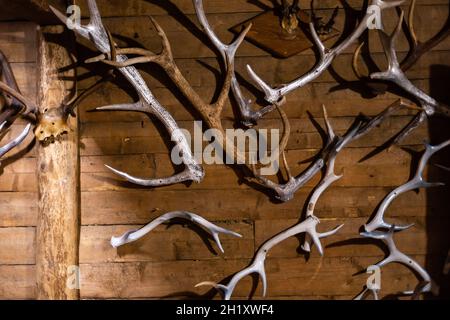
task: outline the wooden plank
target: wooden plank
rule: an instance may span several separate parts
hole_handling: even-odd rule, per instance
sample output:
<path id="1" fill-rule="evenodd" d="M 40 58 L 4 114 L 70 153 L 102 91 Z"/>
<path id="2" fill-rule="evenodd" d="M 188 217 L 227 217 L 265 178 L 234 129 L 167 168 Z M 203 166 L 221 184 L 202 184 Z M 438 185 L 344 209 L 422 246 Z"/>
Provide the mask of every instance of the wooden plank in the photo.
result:
<path id="1" fill-rule="evenodd" d="M 245 57 L 237 58 L 235 62 L 237 72 L 247 80 L 250 81 L 246 71 L 246 66 L 251 65 L 255 72 L 269 84 L 274 86 L 278 84 L 289 82 L 306 73 L 313 68 L 317 61 L 315 56 L 295 56 L 287 60 L 269 59 L 263 56 L 261 57 Z M 210 86 L 217 83 L 216 74 L 208 70 L 210 68 L 214 70 L 219 70 L 217 59 L 213 58 L 203 58 L 199 59 L 178 59 L 177 63 L 182 73 L 192 87 Z M 407 73 L 409 79 L 413 80 L 430 78 L 431 72 L 430 65 L 445 65 L 448 60 L 448 51 L 432 51 L 426 55 L 413 66 Z M 353 54 L 345 54 L 337 56 L 333 63 L 333 72 L 339 75 L 339 77 L 348 81 L 353 81 L 358 80 L 350 67 Z M 139 66 L 146 72 L 141 72 L 150 89 L 165 87 L 170 83 L 159 68 L 153 68 L 147 64 Z M 336 77 L 327 70 L 318 78 L 314 82 L 319 83 L 336 81 Z M 94 84 L 99 79 L 96 77 L 90 77 L 80 82 L 79 89 L 85 89 Z M 382 68 L 386 62 L 384 53 L 376 53 L 372 55 L 374 61 Z M 81 67 L 79 73 L 81 75 L 89 72 L 85 68 Z M 208 65 L 208 69 L 204 67 Z M 147 73 L 150 72 L 153 76 Z"/>
<path id="2" fill-rule="evenodd" d="M 191 0 L 172 0 L 170 5 L 163 2 L 151 1 L 128 0 L 126 4 L 122 1 L 118 0 L 96 0 L 102 17 L 122 17 L 140 15 L 166 15 L 169 13 L 173 15 L 180 11 L 186 14 L 191 14 L 195 13 Z M 269 0 L 263 0 L 259 1 L 260 5 L 257 5 L 251 2 L 238 0 L 216 0 L 212 1 L 204 1 L 204 7 L 207 14 L 217 13 L 244 12 L 262 12 L 261 6 L 272 8 L 274 4 Z M 316 9 L 329 9 L 337 6 L 341 7 L 342 5 L 334 0 L 321 0 L 316 3 Z M 444 0 L 418 0 L 417 4 L 421 6 L 444 5 L 449 3 Z M 348 5 L 356 9 L 361 9 L 361 2 L 358 0 L 348 0 Z M 310 5 L 310 0 L 300 0 L 300 7 L 303 9 L 309 9 Z M 85 2 L 79 2 L 82 9 L 83 16 L 87 16 L 88 12 Z"/>
<path id="3" fill-rule="evenodd" d="M 344 227 L 335 235 L 326 239 L 321 240 L 323 245 L 326 257 L 361 257 L 378 256 L 383 255 L 386 248 L 380 241 L 365 239 L 359 235 L 359 231 L 363 225 L 369 221 L 368 217 L 366 218 L 357 218 L 343 219 L 329 218 L 321 219 L 319 230 L 328 230 L 340 224 L 344 224 Z M 429 218 L 425 217 L 392 217 L 387 213 L 386 220 L 396 224 L 403 224 L 414 223 L 415 225 L 407 231 L 396 234 L 395 241 L 398 248 L 403 252 L 408 255 L 433 254 L 437 256 L 445 255 L 447 248 L 445 241 L 446 237 L 444 233 L 431 232 L 430 230 L 439 230 L 435 228 L 439 221 L 428 223 Z M 281 219 L 277 220 L 259 220 L 255 222 L 255 239 L 257 247 L 276 234 L 296 224 L 298 220 Z M 270 252 L 270 258 L 291 258 L 303 255 L 305 254 L 299 246 L 303 243 L 303 237 L 292 237 L 273 248 Z M 311 257 L 319 258 L 320 256 L 315 247 L 311 253 Z M 441 223 L 448 225 L 448 220 L 442 221 Z"/>
<path id="4" fill-rule="evenodd" d="M 32 299 L 36 298 L 36 290 L 35 267 L 30 265 L 12 266 L 4 266 L 0 265 L 0 296 L 3 299 Z"/>
<path id="5" fill-rule="evenodd" d="M 200 28 L 195 15 L 190 14 L 178 19 L 167 15 L 155 17 L 167 35 L 172 47 L 175 58 L 196 58 L 217 57 L 209 41 L 203 34 Z M 120 35 L 117 40 L 119 47 L 129 46 L 129 42 L 136 42 L 140 45 L 154 52 L 160 52 L 161 40 L 147 16 L 144 14 L 136 17 L 103 18 L 104 23 L 114 35 Z M 419 6 L 416 10 L 422 14 L 415 20 L 416 26 L 420 26 L 418 33 L 419 38 L 427 40 L 439 32 L 448 17 L 448 3 L 444 5 L 428 6 Z M 230 43 L 235 35 L 228 30 L 235 26 L 254 17 L 256 13 L 241 13 L 231 12 L 218 14 L 208 14 L 208 20 L 221 40 L 226 43 Z M 270 56 L 270 54 L 246 41 L 239 48 L 238 56 Z M 395 10 L 388 10 L 382 15 L 387 30 L 393 30 L 398 20 L 398 16 Z M 370 48 L 372 52 L 384 52 L 378 37 L 375 33 L 369 39 Z M 343 31 L 346 19 L 344 10 L 340 10 L 336 19 L 335 28 Z M 398 52 L 406 52 L 410 48 L 407 39 L 402 35 L 397 46 Z M 446 40 L 432 50 L 448 50 L 450 46 L 450 41 Z M 321 11 L 318 15 L 331 16 L 333 10 L 326 10 L 325 12 Z M 299 55 L 314 55 L 313 50 L 306 50 Z M 333 46 L 339 38 L 325 42 L 329 46 Z M 353 53 L 355 46 L 351 45 L 344 53 Z M 431 24 L 419 17 L 425 17 L 432 19 L 435 23 Z M 88 45 L 88 41 L 80 41 L 84 45 Z M 182 45 L 189 42 L 189 46 Z"/>
<path id="6" fill-rule="evenodd" d="M 34 264 L 35 264 L 35 228 L 29 227 L 25 228 L 0 228 L 0 265 Z"/>
<path id="7" fill-rule="evenodd" d="M 2 44 L 1 48 L 5 55 L 7 56 L 10 63 L 15 63 L 36 62 L 37 58 L 35 47 L 37 31 L 37 27 L 34 23 L 28 22 L 10 22 L 6 23 L 0 23 L 0 43 Z"/>
<path id="8" fill-rule="evenodd" d="M 147 263 L 123 263 L 81 264 L 81 272 L 83 277 L 81 293 L 83 298 L 123 298 L 183 296 L 188 295 L 194 297 L 205 293 L 211 288 L 194 288 L 195 284 L 205 280 L 219 281 L 242 268 L 249 262 L 245 260 L 229 260 L 225 263 L 215 260 L 210 261 L 187 261 Z M 340 291 L 340 294 L 355 295 L 360 291 L 367 278 L 366 274 L 352 277 L 353 274 L 376 261 L 376 257 L 366 258 L 362 257 L 348 258 L 311 258 L 306 265 L 302 259 L 269 259 L 266 264 L 266 270 L 268 278 L 268 298 L 280 295 L 299 295 L 307 293 L 311 295 L 325 295 Z M 385 267 L 382 272 L 382 283 L 383 295 L 392 292 L 408 289 L 413 289 L 417 281 L 412 273 L 405 267 L 393 264 Z M 251 278 L 247 277 L 236 287 L 235 295 L 245 297 L 249 294 L 251 285 Z M 424 256 L 417 256 L 418 262 L 424 264 Z M 256 296 L 260 298 L 261 290 L 259 284 Z"/>
<path id="9" fill-rule="evenodd" d="M 243 192 L 239 190 L 184 190 L 168 191 L 163 189 L 147 190 L 102 191 L 98 192 L 82 192 L 82 221 L 84 225 L 115 224 L 144 224 L 161 214 L 181 208 L 199 213 L 206 218 L 212 220 L 229 219 L 233 220 L 248 219 L 267 220 L 276 219 L 298 219 L 307 198 L 311 192 L 311 188 L 306 187 L 299 190 L 294 199 L 286 203 L 274 203 L 264 194 L 254 189 L 250 189 Z M 375 187 L 368 188 L 352 187 L 332 187 L 323 194 L 316 206 L 317 213 L 323 218 L 360 218 L 368 219 L 379 202 L 390 192 L 391 188 Z M 440 216 L 446 216 L 446 189 L 435 189 L 431 191 L 420 190 L 418 194 L 410 192 L 398 197 L 391 205 L 386 214 L 390 217 L 427 217 L 438 220 Z M 427 201 L 427 194 L 432 195 L 435 200 L 431 203 Z M 224 191 L 229 197 L 223 197 Z"/>
<path id="10" fill-rule="evenodd" d="M 35 226 L 37 213 L 37 192 L 0 192 L 0 227 L 32 226 Z"/>
<path id="11" fill-rule="evenodd" d="M 171 149 L 170 137 L 161 135 L 150 122 L 123 123 L 107 122 L 103 123 L 88 123 L 82 126 L 82 145 L 81 156 L 140 154 L 145 153 L 158 154 L 169 154 Z M 291 133 L 286 150 L 320 149 L 323 145 L 322 138 L 313 125 L 310 119 L 291 119 Z M 411 120 L 411 116 L 403 116 L 388 119 L 377 129 L 352 143 L 348 148 L 365 147 L 378 147 L 400 132 Z M 401 145 L 416 145 L 428 137 L 428 129 L 426 124 L 420 127 L 404 140 Z M 331 120 L 336 133 L 344 134 L 355 119 L 342 117 Z M 280 129 L 280 120 L 262 120 L 259 128 L 272 129 Z M 188 130 L 191 134 L 191 139 L 194 139 L 193 122 L 179 122 L 180 127 Z M 233 123 L 223 121 L 224 128 L 230 128 Z M 433 126 L 438 130 L 443 127 L 444 123 L 438 123 Z M 321 119 L 316 119 L 318 123 L 322 123 Z M 204 142 L 204 147 L 209 143 Z"/>
<path id="12" fill-rule="evenodd" d="M 396 153 L 391 152 L 388 156 L 378 156 L 379 161 L 370 163 L 356 163 L 371 151 L 370 149 L 358 148 L 344 149 L 337 161 L 337 172 L 343 172 L 344 177 L 335 183 L 336 186 L 370 187 L 379 186 L 397 186 L 407 182 L 410 173 L 409 166 L 409 156 L 400 151 Z M 120 170 L 127 170 L 129 174 L 148 177 L 167 176 L 173 171 L 168 155 L 161 154 L 153 156 L 138 156 L 134 165 L 127 161 L 118 161 L 116 166 Z M 190 189 L 215 189 L 219 184 L 222 188 L 239 189 L 243 190 L 249 188 L 245 184 L 239 185 L 240 175 L 236 175 L 231 167 L 213 164 L 205 167 L 207 177 L 199 184 L 191 184 Z M 99 169 L 89 172 L 82 168 L 81 185 L 82 191 L 89 191 L 122 190 L 130 187 L 128 183 L 121 183 L 121 181 L 101 165 L 106 161 L 102 161 L 94 166 Z M 289 159 L 296 164 L 290 168 L 297 174 L 301 173 L 308 165 L 297 163 L 302 159 L 309 158 L 315 154 L 311 152 L 308 156 L 296 156 Z M 186 189 L 185 185 L 174 185 L 163 188 L 172 190 Z M 307 183 L 306 186 L 315 186 L 320 178 L 317 176 Z M 388 171 L 395 165 L 397 170 Z M 112 160 L 105 163 L 111 164 Z M 386 172 L 391 172 L 387 177 Z"/>

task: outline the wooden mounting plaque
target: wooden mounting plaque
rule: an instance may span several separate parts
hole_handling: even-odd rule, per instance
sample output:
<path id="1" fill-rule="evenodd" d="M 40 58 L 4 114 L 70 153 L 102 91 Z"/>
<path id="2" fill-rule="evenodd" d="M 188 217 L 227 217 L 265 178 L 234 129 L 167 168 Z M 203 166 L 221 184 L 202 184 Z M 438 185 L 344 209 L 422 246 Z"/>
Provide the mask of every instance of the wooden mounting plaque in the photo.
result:
<path id="1" fill-rule="evenodd" d="M 279 58 L 288 58 L 314 46 L 308 35 L 302 27 L 299 27 L 297 33 L 290 35 L 281 28 L 280 23 L 280 19 L 274 10 L 263 13 L 251 19 L 237 25 L 231 28 L 230 31 L 236 34 L 240 33 L 249 23 L 252 23 L 252 27 L 246 37 L 248 41 Z M 336 37 L 341 33 L 338 30 L 333 28 L 332 32 L 324 36 L 320 36 L 321 40 L 325 42 L 326 41 Z"/>

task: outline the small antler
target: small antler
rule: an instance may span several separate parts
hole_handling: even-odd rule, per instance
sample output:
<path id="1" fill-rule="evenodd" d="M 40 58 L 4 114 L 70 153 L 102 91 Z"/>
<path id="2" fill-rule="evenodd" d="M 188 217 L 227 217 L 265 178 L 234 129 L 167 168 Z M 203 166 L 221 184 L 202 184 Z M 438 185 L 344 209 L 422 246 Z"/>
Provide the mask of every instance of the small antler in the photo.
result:
<path id="1" fill-rule="evenodd" d="M 433 154 L 450 145 L 450 140 L 447 141 L 435 146 L 425 143 L 426 148 L 420 160 L 416 173 L 412 179 L 406 183 L 398 187 L 391 192 L 384 198 L 372 220 L 364 226 L 364 227 L 367 232 L 371 232 L 379 228 L 391 228 L 393 224 L 386 223 L 384 220 L 384 216 L 387 209 L 394 199 L 406 192 L 420 188 L 428 188 L 432 187 L 443 186 L 445 183 L 437 182 L 428 182 L 424 179 L 423 174 L 428 161 Z M 413 225 L 407 225 L 405 226 L 394 226 L 396 231 L 407 229 Z"/>
<path id="2" fill-rule="evenodd" d="M 344 51 L 362 35 L 368 27 L 370 19 L 372 18 L 372 13 L 368 11 L 355 30 L 343 41 L 335 47 L 331 49 L 326 48 L 319 37 L 312 22 L 310 24 L 310 30 L 314 43 L 319 51 L 320 55 L 320 59 L 314 68 L 306 74 L 287 84 L 284 84 L 275 89 L 271 87 L 258 76 L 248 64 L 247 67 L 249 74 L 253 80 L 261 89 L 265 94 L 265 99 L 271 103 L 280 103 L 283 97 L 292 91 L 302 87 L 319 77 L 330 66 L 334 59 Z M 398 6 L 405 1 L 395 1 L 371 0 L 371 7 L 375 6 L 383 10 Z"/>
<path id="3" fill-rule="evenodd" d="M 230 300 L 235 287 L 240 280 L 250 274 L 257 273 L 261 278 L 263 286 L 263 296 L 266 296 L 267 282 L 265 270 L 265 260 L 270 249 L 279 243 L 290 237 L 301 233 L 305 233 L 309 235 L 314 243 L 317 247 L 321 255 L 324 253 L 319 239 L 333 235 L 343 226 L 341 225 L 330 231 L 324 233 L 320 233 L 316 231 L 317 225 L 321 222 L 317 218 L 310 216 L 305 220 L 282 232 L 265 242 L 257 251 L 254 256 L 252 263 L 247 267 L 235 274 L 228 283 L 227 285 L 219 284 L 212 282 L 202 282 L 196 285 L 196 287 L 208 285 L 216 288 L 222 293 L 225 300 Z"/>
<path id="4" fill-rule="evenodd" d="M 396 262 L 402 264 L 406 266 L 417 273 L 422 279 L 426 284 L 419 289 L 421 293 L 430 292 L 437 294 L 438 289 L 431 278 L 427 271 L 414 260 L 400 251 L 396 246 L 393 238 L 396 228 L 393 224 L 388 231 L 382 231 L 362 232 L 361 235 L 367 238 L 379 239 L 383 241 L 387 246 L 389 251 L 389 255 L 384 259 L 376 264 L 380 268 L 390 263 Z M 405 291 L 401 294 L 407 295 L 411 295 L 415 294 L 416 289 L 412 291 Z"/>
<path id="5" fill-rule="evenodd" d="M 143 237 L 150 232 L 159 225 L 169 220 L 176 218 L 180 218 L 185 219 L 193 223 L 197 224 L 201 226 L 212 235 L 212 236 L 220 250 L 223 254 L 224 251 L 219 238 L 219 234 L 222 233 L 230 235 L 237 237 L 242 237 L 242 235 L 224 228 L 218 226 L 212 223 L 200 216 L 196 214 L 185 211 L 173 211 L 165 214 L 155 219 L 143 227 L 137 230 L 132 230 L 128 231 L 121 236 L 111 238 L 111 245 L 116 248 L 125 244 L 133 242 Z"/>

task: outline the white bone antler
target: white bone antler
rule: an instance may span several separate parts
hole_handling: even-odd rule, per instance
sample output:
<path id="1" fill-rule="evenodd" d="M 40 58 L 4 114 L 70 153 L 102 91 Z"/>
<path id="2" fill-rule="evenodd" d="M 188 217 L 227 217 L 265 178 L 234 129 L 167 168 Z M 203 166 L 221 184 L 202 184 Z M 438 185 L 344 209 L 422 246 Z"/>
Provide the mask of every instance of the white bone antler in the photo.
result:
<path id="1" fill-rule="evenodd" d="M 367 12 L 355 30 L 343 41 L 335 47 L 331 49 L 326 48 L 318 36 L 313 23 L 310 23 L 310 29 L 313 40 L 319 51 L 320 55 L 320 59 L 314 68 L 306 74 L 287 84 L 282 85 L 277 89 L 272 88 L 257 75 L 249 65 L 247 65 L 248 72 L 256 84 L 264 91 L 266 100 L 271 103 L 277 103 L 287 94 L 296 89 L 304 86 L 317 78 L 330 66 L 334 59 L 359 38 L 365 31 L 368 28 L 370 20 L 373 19 L 373 13 L 368 10 L 379 7 L 380 11 L 398 6 L 405 1 L 394 1 L 372 0 Z"/>
<path id="2" fill-rule="evenodd" d="M 316 231 L 317 225 L 321 222 L 316 217 L 308 217 L 304 221 L 299 223 L 268 240 L 257 250 L 251 264 L 247 267 L 235 274 L 228 283 L 227 285 L 223 285 L 208 281 L 197 284 L 196 287 L 208 285 L 216 288 L 222 293 L 225 300 L 229 300 L 231 297 L 235 287 L 241 279 L 253 273 L 257 273 L 261 278 L 263 286 L 263 296 L 266 296 L 267 282 L 265 268 L 265 260 L 270 249 L 281 242 L 290 237 L 302 233 L 307 233 L 317 247 L 321 255 L 324 253 L 319 239 L 330 236 L 336 233 L 343 225 L 341 225 L 330 231 L 324 233 L 320 233 Z"/>
<path id="3" fill-rule="evenodd" d="M 196 214 L 185 211 L 174 211 L 165 214 L 155 219 L 143 227 L 137 230 L 131 230 L 118 237 L 111 237 L 111 245 L 116 248 L 123 245 L 128 243 L 133 242 L 143 237 L 159 225 L 164 223 L 169 220 L 176 218 L 180 218 L 185 219 L 193 223 L 197 224 L 201 226 L 211 234 L 214 240 L 222 253 L 225 252 L 224 251 L 219 238 L 219 233 L 222 233 L 235 236 L 236 237 L 242 237 L 242 235 L 224 228 L 218 226 L 212 223 L 200 216 Z"/>
<path id="4" fill-rule="evenodd" d="M 378 208 L 376 214 L 370 222 L 364 225 L 364 227 L 367 232 L 371 232 L 379 228 L 391 228 L 393 224 L 385 223 L 384 218 L 385 212 L 394 199 L 406 192 L 420 188 L 428 188 L 432 187 L 443 186 L 445 183 L 437 182 L 428 182 L 424 179 L 423 174 L 427 163 L 433 154 L 450 145 L 450 139 L 438 145 L 433 146 L 428 143 L 424 143 L 426 148 L 421 158 L 415 175 L 411 180 L 395 189 L 386 196 Z M 407 229 L 413 225 L 407 225 L 405 226 L 394 226 L 396 231 Z"/>
<path id="5" fill-rule="evenodd" d="M 436 295 L 439 289 L 430 276 L 426 270 L 418 263 L 414 260 L 400 251 L 396 246 L 393 237 L 396 228 L 393 224 L 388 231 L 383 231 L 363 232 L 359 233 L 364 237 L 368 238 L 379 239 L 383 241 L 387 246 L 389 251 L 389 255 L 384 259 L 376 264 L 380 268 L 390 263 L 396 262 L 402 264 L 406 266 L 417 273 L 422 279 L 426 284 L 419 288 L 420 293 L 431 292 Z M 403 291 L 402 294 L 407 295 L 412 295 L 416 293 L 416 289 L 411 291 Z"/>
<path id="6" fill-rule="evenodd" d="M 176 122 L 172 116 L 159 102 L 154 96 L 148 87 L 138 70 L 133 66 L 126 66 L 118 69 L 125 77 L 135 89 L 139 96 L 140 100 L 133 104 L 124 104 L 102 107 L 101 110 L 112 110 L 135 111 L 154 115 L 166 127 L 182 156 L 185 167 L 184 171 L 167 178 L 151 179 L 145 179 L 134 177 L 126 173 L 107 167 L 120 176 L 133 183 L 145 186 L 160 186 L 192 180 L 191 181 L 199 182 L 203 179 L 204 171 L 194 158 L 191 151 L 190 146 L 185 137 L 180 131 Z M 106 55 L 111 57 L 115 55 L 113 51 L 114 45 L 110 43 L 112 40 L 102 23 L 100 14 L 95 0 L 88 0 L 88 4 L 90 15 L 90 21 L 88 25 L 84 26 L 75 23 L 73 30 L 83 37 L 91 41 L 99 51 Z M 67 24 L 68 18 L 56 9 L 50 6 L 51 9 L 54 13 L 63 23 Z M 113 58 L 120 62 L 125 62 L 128 58 L 124 55 L 120 54 Z"/>
<path id="7" fill-rule="evenodd" d="M 231 81 L 231 88 L 234 97 L 238 105 L 242 122 L 247 126 L 251 126 L 266 114 L 275 109 L 274 105 L 266 106 L 257 111 L 252 110 L 252 100 L 245 98 L 236 77 L 235 70 L 234 72 L 235 64 L 234 65 L 235 52 L 239 44 L 236 42 L 231 45 L 224 44 L 217 36 L 214 32 L 207 19 L 204 9 L 203 0 L 193 0 L 194 5 L 198 20 L 205 33 L 213 44 L 220 52 L 226 66 L 233 69 Z M 241 33 L 241 37 L 245 37 L 245 33 Z"/>

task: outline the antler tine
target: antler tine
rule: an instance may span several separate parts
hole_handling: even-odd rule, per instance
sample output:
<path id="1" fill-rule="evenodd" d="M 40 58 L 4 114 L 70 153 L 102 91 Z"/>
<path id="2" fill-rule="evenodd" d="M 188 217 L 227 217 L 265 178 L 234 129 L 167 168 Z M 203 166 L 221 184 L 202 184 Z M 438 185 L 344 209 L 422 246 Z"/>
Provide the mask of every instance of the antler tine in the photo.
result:
<path id="1" fill-rule="evenodd" d="M 396 247 L 394 239 L 394 235 L 396 228 L 393 224 L 388 231 L 384 231 L 362 232 L 361 235 L 365 237 L 371 238 L 378 239 L 382 240 L 387 246 L 389 251 L 389 255 L 384 259 L 376 264 L 380 268 L 390 263 L 396 262 L 402 264 L 406 266 L 410 269 L 416 272 L 427 284 L 421 290 L 422 294 L 423 293 L 432 291 L 434 294 L 437 290 L 430 276 L 426 270 L 418 263 L 402 252 Z M 404 291 L 403 294 L 410 295 L 414 294 L 414 291 Z"/>
<path id="2" fill-rule="evenodd" d="M 368 223 L 364 227 L 366 231 L 371 232 L 379 228 L 389 228 L 393 226 L 385 222 L 384 219 L 385 212 L 394 199 L 406 192 L 420 188 L 428 188 L 432 187 L 443 186 L 445 183 L 437 182 L 427 182 L 422 176 L 428 161 L 432 155 L 450 145 L 450 140 L 447 141 L 435 146 L 425 143 L 426 148 L 420 160 L 415 176 L 411 180 L 395 189 L 384 198 L 377 211 L 373 219 Z M 413 225 L 399 226 L 395 226 L 395 230 L 398 231 L 406 229 L 412 226 Z"/>
<path id="3" fill-rule="evenodd" d="M 130 110 L 150 113 L 160 120 L 175 140 L 176 146 L 180 151 L 183 156 L 183 162 L 186 168 L 183 172 L 167 178 L 155 179 L 144 179 L 136 178 L 117 170 L 112 170 L 131 182 L 147 186 L 158 186 L 171 184 L 189 180 L 199 182 L 204 178 L 204 172 L 202 168 L 196 161 L 192 154 L 190 146 L 185 136 L 176 132 L 180 130 L 176 122 L 153 95 L 138 70 L 132 66 L 117 68 L 125 77 L 135 89 L 139 96 L 140 101 L 136 103 L 130 109 L 130 104 L 127 105 L 109 106 L 100 109 L 105 110 Z M 88 0 L 91 21 L 87 26 L 75 25 L 73 30 L 83 37 L 91 41 L 100 52 L 107 56 L 113 58 L 115 47 L 111 37 L 102 23 L 100 14 L 95 0 Z M 62 22 L 67 23 L 67 17 L 53 7 L 49 7 Z M 115 59 L 118 63 L 127 61 L 128 58 L 124 55 L 119 53 Z"/>
<path id="4" fill-rule="evenodd" d="M 310 216 L 303 221 L 285 230 L 266 241 L 261 245 L 255 254 L 251 264 L 234 275 L 228 283 L 227 285 L 217 284 L 213 282 L 203 282 L 196 285 L 196 287 L 206 285 L 211 285 L 222 292 L 225 300 L 231 299 L 232 294 L 238 282 L 245 277 L 253 273 L 256 273 L 260 275 L 263 285 L 263 296 L 266 296 L 267 286 L 267 282 L 265 270 L 265 262 L 267 255 L 271 248 L 292 236 L 302 233 L 306 233 L 313 239 L 321 254 L 323 254 L 322 245 L 321 247 L 320 239 L 336 233 L 340 228 L 340 226 L 329 232 L 321 234 L 316 231 L 317 225 L 321 222 L 317 218 Z"/>
<path id="5" fill-rule="evenodd" d="M 416 0 L 412 0 L 411 3 L 409 10 L 408 19 L 408 30 L 412 40 L 414 48 L 415 48 L 419 45 L 419 41 L 415 31 L 414 24 L 414 16 L 416 4 Z"/>
<path id="6" fill-rule="evenodd" d="M 236 78 L 234 61 L 236 51 L 244 39 L 251 27 L 251 23 L 242 31 L 234 42 L 228 45 L 223 43 L 214 32 L 208 20 L 204 10 L 203 1 L 201 0 L 193 0 L 194 5 L 197 17 L 201 26 L 205 33 L 216 48 L 221 54 L 226 66 L 233 69 L 231 80 L 231 88 L 234 97 L 238 105 L 241 115 L 243 124 L 247 126 L 251 126 L 266 114 L 274 110 L 274 105 L 268 105 L 257 111 L 252 110 L 252 100 L 244 97 L 240 86 Z"/>
<path id="7" fill-rule="evenodd" d="M 28 124 L 24 129 L 18 136 L 8 143 L 2 147 L 0 147 L 0 157 L 1 157 L 20 144 L 27 137 L 29 133 L 31 128 L 31 124 Z M 5 121 L 1 126 L 2 129 L 6 122 Z"/>
<path id="8" fill-rule="evenodd" d="M 190 212 L 184 211 L 173 211 L 165 214 L 155 219 L 143 227 L 137 230 L 131 230 L 126 232 L 122 235 L 118 237 L 111 237 L 111 245 L 116 248 L 125 244 L 133 242 L 143 237 L 154 229 L 159 225 L 163 223 L 172 219 L 179 218 L 185 219 L 202 227 L 211 234 L 218 247 L 223 254 L 224 251 L 222 245 L 219 238 L 219 234 L 222 233 L 230 235 L 237 237 L 242 237 L 242 235 L 224 228 L 218 226 L 212 223 L 200 216 L 196 214 Z"/>
<path id="9" fill-rule="evenodd" d="M 296 89 L 304 86 L 319 77 L 331 64 L 336 56 L 340 54 L 362 35 L 369 25 L 368 22 L 372 15 L 370 12 L 367 12 L 363 19 L 349 37 L 332 49 L 327 49 L 319 39 L 313 25 L 310 24 L 311 32 L 315 44 L 318 48 L 320 53 L 320 58 L 314 68 L 306 74 L 287 84 L 284 84 L 277 88 L 272 88 L 257 75 L 249 65 L 246 66 L 250 76 L 265 94 L 265 99 L 271 103 L 275 103 L 281 100 L 287 94 Z M 388 2 L 380 0 L 371 0 L 371 7 L 375 6 L 383 10 L 398 6 L 405 1 L 394 1 Z"/>

